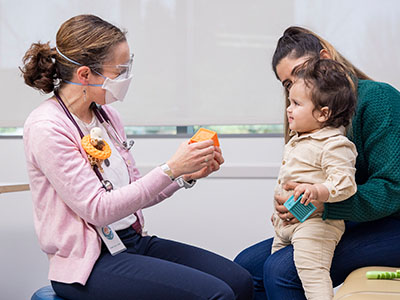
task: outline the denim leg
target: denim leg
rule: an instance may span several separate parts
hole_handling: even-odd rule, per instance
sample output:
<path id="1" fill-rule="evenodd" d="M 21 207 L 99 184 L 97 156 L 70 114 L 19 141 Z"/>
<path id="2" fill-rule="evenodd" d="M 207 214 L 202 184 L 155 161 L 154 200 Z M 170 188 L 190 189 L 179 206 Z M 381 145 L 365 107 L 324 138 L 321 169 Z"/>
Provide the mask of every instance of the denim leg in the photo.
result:
<path id="1" fill-rule="evenodd" d="M 67 299 L 104 300 L 125 299 L 157 300 L 180 299 L 205 300 L 209 299 L 230 300 L 238 299 L 245 300 L 252 298 L 252 289 L 250 276 L 246 270 L 229 260 L 207 251 L 187 245 L 154 237 L 141 237 L 136 234 L 127 233 L 124 229 L 125 234 L 120 236 L 128 250 L 112 257 L 105 249 L 97 261 L 87 282 L 84 286 L 78 283 L 68 284 L 52 281 L 53 287 L 57 294 Z"/>
<path id="2" fill-rule="evenodd" d="M 247 270 L 251 275 L 253 280 L 254 292 L 254 300 L 263 300 L 267 299 L 264 286 L 264 264 L 268 257 L 270 256 L 272 243 L 273 239 L 265 240 L 247 248 L 237 255 L 237 257 L 233 260 Z"/>
<path id="3" fill-rule="evenodd" d="M 272 238 L 254 245 L 242 251 L 234 260 L 236 262 L 249 271 L 253 278 L 254 289 L 255 291 L 254 300 L 277 299 L 281 300 L 288 299 L 290 300 L 305 299 L 304 292 L 293 261 L 293 248 L 291 245 L 283 248 L 271 255 L 271 248 L 273 239 Z"/>
<path id="4" fill-rule="evenodd" d="M 117 299 L 130 300 L 174 300 L 179 299 L 198 300 L 215 299 L 234 300 L 234 294 L 230 287 L 223 281 L 210 275 L 188 267 L 155 258 L 134 254 L 129 254 L 125 252 L 113 257 L 108 254 L 101 256 L 91 274 L 85 286 L 77 283 L 67 284 L 52 281 L 52 285 L 57 294 L 67 299 L 82 300 L 113 300 Z"/>
<path id="5" fill-rule="evenodd" d="M 293 246 L 289 245 L 281 249 L 268 257 L 264 264 L 264 285 L 267 297 L 268 300 L 304 300 L 305 299 L 304 291 L 295 266 L 293 256 Z"/>
<path id="6" fill-rule="evenodd" d="M 250 274 L 246 270 L 235 263 L 221 256 L 206 250 L 178 242 L 152 237 L 146 250 L 146 255 L 168 261 L 176 263 L 180 265 L 186 266 L 212 276 L 216 279 L 218 279 L 227 284 L 233 292 L 235 300 L 248 300 L 252 299 L 253 295 L 252 283 Z"/>
<path id="7" fill-rule="evenodd" d="M 346 222 L 346 229 L 342 238 L 336 248 L 331 267 L 331 276 L 334 286 L 339 286 L 351 272 L 358 268 L 369 266 L 400 266 L 400 219 L 391 217 L 363 223 Z"/>
<path id="8" fill-rule="evenodd" d="M 375 265 L 384 266 L 400 266 L 400 260 L 399 250 L 400 240 L 400 219 L 391 217 L 363 223 L 346 222 L 346 229 L 340 241 L 335 250 L 331 268 L 331 278 L 334 286 L 341 284 L 348 275 L 353 271 L 358 268 Z M 234 260 L 248 270 L 252 274 L 255 291 L 255 299 L 282 300 L 286 299 L 291 300 L 305 300 L 304 292 L 293 261 L 293 247 L 290 245 L 270 255 L 270 249 L 272 242 L 272 238 L 243 250 Z"/>

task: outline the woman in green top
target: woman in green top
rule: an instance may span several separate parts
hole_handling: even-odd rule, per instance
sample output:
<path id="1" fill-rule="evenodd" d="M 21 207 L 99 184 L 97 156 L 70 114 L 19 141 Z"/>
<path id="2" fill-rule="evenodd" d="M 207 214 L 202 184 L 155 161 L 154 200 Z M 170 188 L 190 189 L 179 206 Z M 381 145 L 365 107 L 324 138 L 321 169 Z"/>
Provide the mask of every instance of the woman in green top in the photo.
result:
<path id="1" fill-rule="evenodd" d="M 353 79 L 358 96 L 357 109 L 347 136 L 356 144 L 358 154 L 356 165 L 357 194 L 344 201 L 335 203 L 313 204 L 317 206 L 317 212 L 323 213 L 323 219 L 344 219 L 346 223 L 346 230 L 336 249 L 331 268 L 331 276 L 334 286 L 341 284 L 349 273 L 358 268 L 371 265 L 392 266 L 400 266 L 400 258 L 398 246 L 400 242 L 400 93 L 390 85 L 374 81 L 351 64 L 326 41 L 309 30 L 299 27 L 289 27 L 279 40 L 272 61 L 273 70 L 288 92 L 293 80 L 292 69 L 311 57 L 331 58 L 343 64 Z M 293 247 L 289 246 L 271 255 L 272 238 L 243 250 L 234 260 L 252 273 L 255 291 L 255 299 L 290 299 L 294 300 L 305 299 L 304 292 L 293 261 Z M 298 222 L 283 205 L 287 198 L 275 196 L 276 206 L 281 218 L 289 223 Z M 286 189 L 293 189 L 298 183 L 287 183 Z"/>

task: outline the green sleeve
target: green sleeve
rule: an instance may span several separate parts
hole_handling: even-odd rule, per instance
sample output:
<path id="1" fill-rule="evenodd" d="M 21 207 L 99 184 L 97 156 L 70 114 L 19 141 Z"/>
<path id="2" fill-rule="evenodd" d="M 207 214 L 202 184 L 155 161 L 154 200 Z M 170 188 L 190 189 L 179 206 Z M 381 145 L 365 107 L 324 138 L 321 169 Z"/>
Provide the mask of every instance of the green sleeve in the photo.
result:
<path id="1" fill-rule="evenodd" d="M 356 176 L 357 188 L 356 194 L 344 201 L 336 203 L 326 203 L 324 212 L 323 219 L 341 219 L 360 222 L 378 219 L 400 212 L 400 93 L 389 85 L 376 83 L 373 88 L 368 90 L 363 100 L 358 106 L 356 115 L 353 121 L 353 136 L 359 155 L 356 166 L 357 170 Z"/>

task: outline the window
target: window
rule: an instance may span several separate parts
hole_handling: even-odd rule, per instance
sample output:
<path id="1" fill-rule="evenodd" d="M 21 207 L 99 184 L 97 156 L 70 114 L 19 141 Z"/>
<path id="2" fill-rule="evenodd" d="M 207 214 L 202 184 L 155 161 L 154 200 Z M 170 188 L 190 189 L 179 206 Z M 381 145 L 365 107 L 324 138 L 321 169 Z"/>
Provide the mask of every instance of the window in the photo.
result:
<path id="1" fill-rule="evenodd" d="M 167 135 L 174 136 L 180 134 L 186 134 L 190 135 L 193 134 L 201 127 L 216 131 L 220 135 L 224 134 L 225 135 L 249 134 L 256 135 L 283 135 L 283 124 L 271 124 L 269 125 L 230 125 L 226 126 L 222 125 L 208 126 L 182 126 L 178 127 L 174 126 L 126 126 L 125 131 L 128 136 L 154 135 L 155 137 L 158 135 Z M 23 133 L 23 127 L 0 127 L 0 137 L 20 137 Z"/>

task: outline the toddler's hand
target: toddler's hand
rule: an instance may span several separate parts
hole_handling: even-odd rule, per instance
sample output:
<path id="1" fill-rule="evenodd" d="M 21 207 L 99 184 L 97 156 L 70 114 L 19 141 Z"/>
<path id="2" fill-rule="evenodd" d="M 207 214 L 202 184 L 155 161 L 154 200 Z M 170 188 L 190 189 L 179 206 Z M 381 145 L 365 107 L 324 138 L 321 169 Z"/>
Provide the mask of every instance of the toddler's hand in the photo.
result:
<path id="1" fill-rule="evenodd" d="M 296 202 L 297 200 L 302 193 L 303 195 L 300 201 L 302 204 L 307 205 L 313 200 L 318 200 L 318 189 L 314 186 L 316 185 L 308 184 L 299 184 L 294 190 L 294 198 Z"/>
<path id="2" fill-rule="evenodd" d="M 294 190 L 294 198 L 296 202 L 298 198 L 302 193 L 303 195 L 301 202 L 302 203 L 306 205 L 307 205 L 312 201 L 314 200 L 323 203 L 327 201 L 329 196 L 329 192 L 327 188 L 322 184 L 299 184 Z"/>

